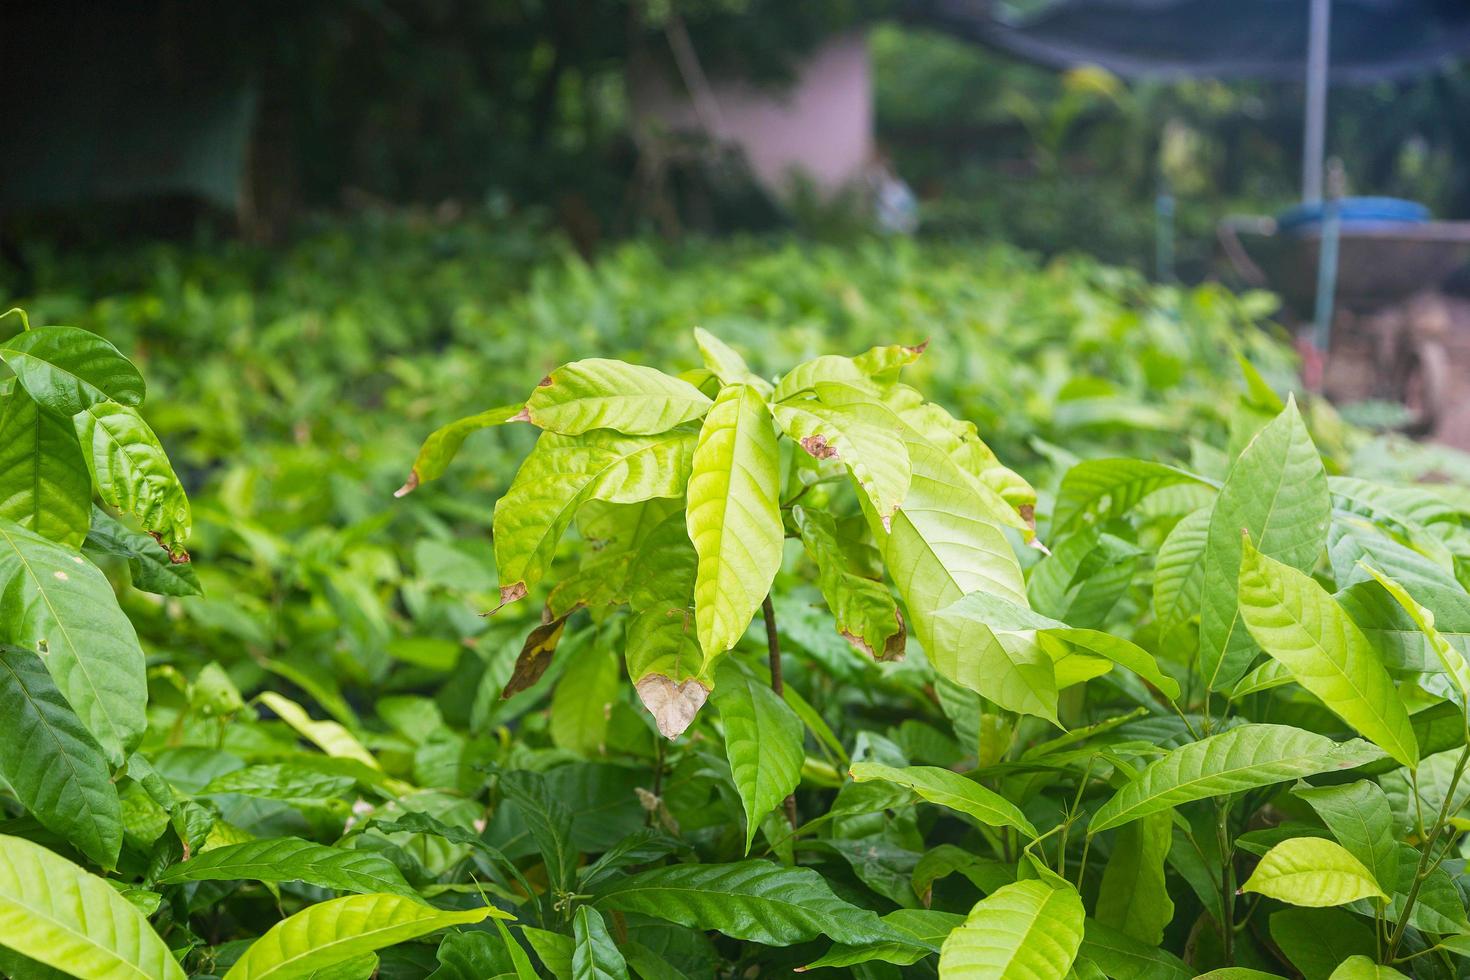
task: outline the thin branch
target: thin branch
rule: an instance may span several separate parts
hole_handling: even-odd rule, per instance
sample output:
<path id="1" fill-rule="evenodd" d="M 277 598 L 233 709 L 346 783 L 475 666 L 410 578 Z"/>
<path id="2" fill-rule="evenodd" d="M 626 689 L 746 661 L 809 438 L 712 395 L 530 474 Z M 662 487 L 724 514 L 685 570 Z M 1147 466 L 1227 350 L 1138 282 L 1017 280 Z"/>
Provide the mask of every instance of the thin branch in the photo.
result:
<path id="1" fill-rule="evenodd" d="M 784 696 L 784 683 L 780 648 L 774 610 L 771 598 L 769 594 L 763 599 L 762 609 L 766 631 L 771 679 L 771 687 L 778 697 Z M 784 806 L 789 825 L 795 830 L 798 826 L 798 818 L 794 793 L 787 795 Z"/>

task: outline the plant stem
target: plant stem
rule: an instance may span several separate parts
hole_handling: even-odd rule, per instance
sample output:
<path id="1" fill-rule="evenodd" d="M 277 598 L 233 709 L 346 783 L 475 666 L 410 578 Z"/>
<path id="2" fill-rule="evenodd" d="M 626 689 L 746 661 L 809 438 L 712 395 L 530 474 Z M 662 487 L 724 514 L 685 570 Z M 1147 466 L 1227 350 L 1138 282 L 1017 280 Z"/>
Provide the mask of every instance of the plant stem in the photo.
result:
<path id="1" fill-rule="evenodd" d="M 1223 920 L 1221 926 L 1223 955 L 1226 966 L 1234 965 L 1234 903 L 1236 887 L 1233 860 L 1233 850 L 1228 827 L 1229 799 L 1217 800 L 1217 837 L 1221 860 L 1221 874 L 1220 885 Z"/>
<path id="2" fill-rule="evenodd" d="M 784 682 L 782 670 L 781 652 L 778 637 L 774 609 L 769 593 L 762 601 L 762 609 L 766 631 L 771 679 L 771 688 L 779 697 L 784 695 Z M 795 830 L 799 824 L 794 793 L 787 795 L 784 806 L 789 825 Z"/>
<path id="3" fill-rule="evenodd" d="M 1467 743 L 1459 758 L 1434 825 L 1423 843 L 1415 875 L 1390 941 L 1386 955 L 1386 962 L 1392 962 L 1401 942 L 1422 885 L 1433 868 L 1429 863 L 1434 847 L 1445 827 L 1451 805 L 1461 778 L 1470 759 L 1470 743 Z M 1417 801 L 1417 771 L 1415 771 L 1414 789 Z"/>

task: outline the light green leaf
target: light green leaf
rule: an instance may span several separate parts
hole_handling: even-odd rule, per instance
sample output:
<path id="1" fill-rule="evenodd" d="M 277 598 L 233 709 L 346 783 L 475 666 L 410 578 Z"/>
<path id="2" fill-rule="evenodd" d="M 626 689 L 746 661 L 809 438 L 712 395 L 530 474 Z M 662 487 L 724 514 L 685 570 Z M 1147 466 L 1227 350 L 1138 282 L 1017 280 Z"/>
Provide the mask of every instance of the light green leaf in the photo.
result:
<path id="1" fill-rule="evenodd" d="M 901 435 L 904 425 L 892 411 L 875 397 L 862 395 L 853 389 L 844 388 L 833 403 L 815 398 L 801 398 L 779 403 L 773 409 L 775 419 L 781 430 L 817 460 L 835 459 L 844 464 L 886 527 L 907 495 L 911 479 L 908 451 Z M 844 397 L 850 391 L 859 397 Z"/>
<path id="2" fill-rule="evenodd" d="M 5 733 L 0 739 L 0 777 L 43 826 L 53 831 L 94 862 L 109 870 L 116 866 L 123 838 L 123 822 L 119 796 L 102 750 L 63 697 L 37 654 L 17 647 L 0 644 L 0 718 L 4 719 Z"/>
<path id="3" fill-rule="evenodd" d="M 107 882 L 38 845 L 18 837 L 0 836 L 0 944 L 39 962 L 77 976 L 113 980 L 186 980 L 184 971 L 138 909 Z"/>
<path id="4" fill-rule="evenodd" d="M 1404 765 L 1415 766 L 1420 755 L 1407 710 L 1395 686 L 1364 635 L 1324 589 L 1304 573 L 1262 554 L 1247 540 L 1240 565 L 1239 598 L 1240 617 L 1252 637 L 1270 656 L 1286 665 L 1297 682 L 1358 731 Z"/>
<path id="5" fill-rule="evenodd" d="M 611 937 L 601 914 L 588 906 L 584 905 L 578 908 L 573 920 L 573 937 L 575 945 L 572 956 L 571 971 L 572 980 L 628 980 L 629 975 L 626 961 Z"/>
<path id="6" fill-rule="evenodd" d="M 593 903 L 599 909 L 644 914 L 697 929 L 718 931 L 734 939 L 774 946 L 794 945 L 823 935 L 851 946 L 886 940 L 903 941 L 903 934 L 889 930 L 874 912 L 850 904 L 837 897 L 818 873 L 810 868 L 786 868 L 758 859 L 729 864 L 687 864 L 656 868 L 603 885 Z"/>
<path id="7" fill-rule="evenodd" d="M 857 649 L 876 660 L 887 661 L 902 659 L 906 644 L 905 624 L 887 584 L 860 574 L 843 545 L 835 520 L 827 511 L 806 509 L 798 506 L 791 512 L 807 552 L 817 565 L 819 587 L 835 620 L 837 631 Z"/>
<path id="8" fill-rule="evenodd" d="M 1124 515 L 1149 495 L 1167 487 L 1183 484 L 1212 485 L 1207 479 L 1168 464 L 1128 458 L 1110 458 L 1083 461 L 1069 469 L 1063 477 L 1053 510 L 1051 536 L 1058 538 L 1076 532 L 1089 517 L 1099 522 Z"/>
<path id="9" fill-rule="evenodd" d="M 18 387 L 0 396 L 0 519 L 7 519 L 40 535 L 73 548 L 79 548 L 86 537 L 91 515 L 92 481 L 72 426 L 48 413 L 42 412 L 24 389 Z"/>
<path id="10" fill-rule="evenodd" d="M 674 513 L 648 534 L 629 568 L 629 602 L 633 615 L 626 630 L 626 669 L 643 704 L 653 716 L 661 734 L 670 739 L 682 734 L 704 704 L 714 680 L 706 675 L 706 660 L 699 645 L 694 624 L 694 592 L 698 559 L 689 538 L 684 513 Z"/>
<path id="11" fill-rule="evenodd" d="M 1154 560 L 1153 609 L 1161 636 L 1168 637 L 1200 612 L 1205 568 L 1205 559 L 1212 507 L 1201 507 L 1178 522 L 1160 546 Z"/>
<path id="12" fill-rule="evenodd" d="M 898 768 L 871 762 L 858 762 L 851 765 L 851 776 L 858 782 L 880 780 L 910 789 L 925 800 L 965 814 L 988 826 L 997 827 L 1012 827 L 1033 838 L 1037 836 L 1036 829 L 1020 810 L 1007 799 L 958 773 L 935 766 L 913 766 Z"/>
<path id="13" fill-rule="evenodd" d="M 161 444 L 136 409 L 113 402 L 100 402 L 79 413 L 72 421 L 100 500 L 116 509 L 135 515 L 145 530 L 156 534 L 175 560 L 188 560 L 183 545 L 191 530 L 190 504 Z"/>
<path id="14" fill-rule="evenodd" d="M 1368 956 L 1358 955 L 1347 958 L 1331 975 L 1330 980 L 1410 980 L 1407 976 L 1394 968 L 1376 963 Z"/>
<path id="15" fill-rule="evenodd" d="M 612 706 L 617 700 L 621 672 L 615 651 L 603 642 L 593 642 L 579 648 L 558 680 L 552 696 L 549 723 L 549 731 L 554 744 L 559 748 L 584 756 L 598 756 L 604 751 Z"/>
<path id="16" fill-rule="evenodd" d="M 447 470 L 468 436 L 479 430 L 500 425 L 516 419 L 523 410 L 521 404 L 495 407 L 457 420 L 438 428 L 427 437 L 419 450 L 407 480 L 395 493 L 395 497 L 403 497 L 422 484 L 437 479 Z"/>
<path id="17" fill-rule="evenodd" d="M 1071 885 L 1030 879 L 1005 886 L 980 901 L 972 909 L 964 925 L 952 932 L 943 944 L 939 965 L 940 975 L 949 980 L 1001 980 L 1022 976 L 1036 980 L 1064 980 L 1076 957 L 1083 938 L 1085 916 L 1081 899 Z"/>
<path id="18" fill-rule="evenodd" d="M 352 776 L 324 772 L 312 766 L 289 763 L 275 763 L 249 766 L 219 775 L 198 791 L 197 795 L 232 794 L 297 803 L 316 803 L 340 797 L 350 792 L 357 782 Z"/>
<path id="19" fill-rule="evenodd" d="M 1399 852 L 1389 800 L 1377 783 L 1361 780 L 1353 783 L 1319 787 L 1299 785 L 1293 792 L 1313 808 L 1340 844 L 1367 867 L 1383 890 L 1390 892 L 1397 886 L 1399 874 Z"/>
<path id="20" fill-rule="evenodd" d="M 88 331 L 68 326 L 45 326 L 18 334 L 0 343 L 0 360 L 13 370 L 19 383 L 42 408 L 58 417 L 69 418 L 98 403 L 112 401 L 131 406 L 141 405 L 145 394 L 145 384 L 137 369 L 108 341 Z"/>
<path id="21" fill-rule="evenodd" d="M 544 429 L 572 436 L 596 429 L 611 429 L 630 435 L 652 435 L 665 432 L 683 423 L 703 417 L 711 409 L 711 401 L 693 385 L 652 368 L 616 360 L 590 358 L 563 365 L 544 378 L 526 402 L 525 411 L 531 422 Z"/>
<path id="22" fill-rule="evenodd" d="M 225 976 L 225 980 L 285 980 L 309 976 L 312 972 L 354 959 L 368 953 L 454 925 L 480 922 L 488 917 L 512 918 L 493 906 L 461 911 L 441 911 L 414 899 L 391 894 L 349 895 L 313 905 L 276 924 L 247 949 Z"/>
<path id="23" fill-rule="evenodd" d="M 751 385 L 764 397 L 770 397 L 774 388 L 769 382 L 753 373 L 742 356 L 722 340 L 701 328 L 696 327 L 693 332 L 697 346 L 707 369 L 724 385 L 744 384 Z"/>
<path id="24" fill-rule="evenodd" d="M 732 658 L 725 658 L 717 669 L 713 698 L 724 729 L 726 754 L 730 764 L 733 781 L 741 799 L 746 819 L 746 850 L 747 854 L 762 818 L 782 802 L 799 784 L 804 755 L 804 726 L 798 717 L 773 690 Z"/>
<path id="25" fill-rule="evenodd" d="M 1266 973 L 1262 971 L 1247 968 L 1235 967 L 1228 967 L 1209 971 L 1200 975 L 1195 980 L 1280 980 L 1279 975 Z"/>
<path id="26" fill-rule="evenodd" d="M 764 599 L 781 564 L 784 535 L 779 507 L 780 477 L 776 436 L 771 415 L 759 393 L 747 385 L 724 387 L 704 422 L 694 454 L 692 473 L 689 480 L 686 516 L 688 534 L 699 557 L 695 589 L 696 628 L 706 659 L 715 657 L 737 644 Z"/>
<path id="27" fill-rule="evenodd" d="M 107 752 L 110 763 L 116 767 L 137 744 L 145 727 L 144 706 L 147 700 L 144 657 L 131 624 L 121 610 L 106 578 L 80 555 L 7 521 L 0 520 L 0 641 L 40 652 L 58 687 L 87 728 Z"/>
<path id="28" fill-rule="evenodd" d="M 1099 922 L 1150 945 L 1160 946 L 1165 928 L 1173 918 L 1174 905 L 1169 896 L 1165 878 L 1165 863 L 1172 842 L 1173 810 L 1165 809 L 1125 825 L 1119 830 L 1102 879 L 1094 914 Z"/>
<path id="29" fill-rule="evenodd" d="M 993 631 L 1009 632 L 1032 630 L 1067 641 L 1091 653 L 1116 663 L 1137 674 L 1164 693 L 1170 700 L 1179 698 L 1180 689 L 1177 682 L 1160 670 L 1154 657 L 1130 641 L 1099 630 L 1074 628 L 998 596 L 972 592 L 941 611 L 939 617 L 941 624 L 953 616 L 981 623 Z"/>
<path id="30" fill-rule="evenodd" d="M 1267 852 L 1242 888 L 1243 892 L 1254 892 L 1294 905 L 1308 907 L 1328 907 L 1342 905 L 1364 898 L 1388 899 L 1368 869 L 1340 844 L 1320 838 L 1301 837 L 1285 840 Z"/>
<path id="31" fill-rule="evenodd" d="M 381 770 L 377 760 L 348 729 L 334 721 L 313 719 L 300 705 L 272 691 L 265 691 L 257 697 L 260 702 L 304 738 L 313 743 L 329 756 L 356 761 L 372 770 Z"/>
<path id="32" fill-rule="evenodd" d="M 557 544 L 583 502 L 594 499 L 618 503 L 633 503 L 654 497 L 681 497 L 688 479 L 696 435 L 692 429 L 682 428 L 652 436 L 628 436 L 602 429 L 575 436 L 544 432 L 495 508 L 493 533 L 502 600 L 507 603 L 521 598 L 542 578 L 554 555 Z"/>
<path id="33" fill-rule="evenodd" d="M 157 878 L 159 883 L 170 884 L 191 881 L 230 881 L 246 879 L 267 882 L 299 881 L 323 888 L 364 894 L 386 892 L 409 897 L 417 897 L 400 872 L 388 859 L 373 851 L 330 847 L 291 837 L 254 840 L 208 849 L 164 870 Z"/>
<path id="34" fill-rule="evenodd" d="M 1322 461 L 1293 400 L 1284 411 L 1253 438 L 1233 465 L 1212 511 L 1205 558 L 1200 631 L 1200 665 L 1205 680 L 1212 690 L 1229 690 L 1249 668 L 1255 648 L 1240 618 L 1237 596 L 1242 550 L 1242 530 L 1246 530 L 1262 554 L 1299 570 L 1309 569 L 1322 550 L 1330 512 L 1330 500 Z"/>
<path id="35" fill-rule="evenodd" d="M 1376 749 L 1360 740 L 1339 744 L 1321 735 L 1282 725 L 1248 724 L 1182 746 L 1150 764 L 1132 782 L 1122 788 L 1094 814 L 1088 832 L 1095 834 L 1158 811 L 1196 800 L 1220 796 L 1314 774 L 1351 768 L 1382 757 Z"/>
<path id="36" fill-rule="evenodd" d="M 1380 584 L 1408 615 L 1423 635 L 1430 649 L 1434 653 L 1459 694 L 1461 707 L 1470 706 L 1470 667 L 1463 654 L 1439 633 L 1435 626 L 1435 614 L 1414 599 L 1403 586 L 1374 568 L 1364 565 L 1364 569 Z"/>

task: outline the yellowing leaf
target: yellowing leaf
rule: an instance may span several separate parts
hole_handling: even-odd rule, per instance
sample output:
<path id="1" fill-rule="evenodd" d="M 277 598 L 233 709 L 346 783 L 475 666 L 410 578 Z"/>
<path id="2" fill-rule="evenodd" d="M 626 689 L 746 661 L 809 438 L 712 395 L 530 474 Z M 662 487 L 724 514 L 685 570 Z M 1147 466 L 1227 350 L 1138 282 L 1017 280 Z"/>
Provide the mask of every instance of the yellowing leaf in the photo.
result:
<path id="1" fill-rule="evenodd" d="M 652 368 L 609 359 L 591 358 L 566 364 L 552 371 L 538 386 L 526 402 L 525 413 L 535 426 L 572 436 L 596 429 L 611 429 L 630 435 L 650 435 L 660 433 L 703 416 L 711 408 L 711 401 L 693 385 Z"/>
<path id="2" fill-rule="evenodd" d="M 1254 892 L 1295 905 L 1309 907 L 1326 907 L 1342 905 L 1364 898 L 1375 898 L 1387 901 L 1388 897 L 1379 887 L 1372 874 L 1357 858 L 1336 842 L 1316 837 L 1300 837 L 1286 840 L 1272 848 L 1262 859 L 1251 876 L 1242 887 L 1242 891 Z"/>
<path id="3" fill-rule="evenodd" d="M 1021 976 L 1033 980 L 1065 980 L 1083 939 L 1085 915 L 1080 895 L 1066 882 L 1029 880 L 1003 886 L 974 906 L 964 924 L 952 932 L 943 943 L 939 966 L 940 975 L 948 980 L 1010 980 Z"/>

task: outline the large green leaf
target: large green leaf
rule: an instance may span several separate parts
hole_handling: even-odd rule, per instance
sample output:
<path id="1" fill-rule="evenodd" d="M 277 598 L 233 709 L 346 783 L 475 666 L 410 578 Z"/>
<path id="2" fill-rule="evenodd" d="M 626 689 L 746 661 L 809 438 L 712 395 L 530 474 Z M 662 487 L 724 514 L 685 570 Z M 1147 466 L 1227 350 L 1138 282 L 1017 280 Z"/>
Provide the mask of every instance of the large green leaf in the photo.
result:
<path id="1" fill-rule="evenodd" d="M 644 914 L 701 930 L 714 930 L 739 940 L 783 947 L 822 936 L 853 946 L 884 940 L 903 941 L 904 936 L 885 927 L 874 912 L 850 904 L 837 897 L 817 871 L 806 868 L 787 868 L 757 859 L 730 864 L 685 864 L 653 869 L 609 883 L 601 888 L 593 904 L 601 909 Z"/>
<path id="2" fill-rule="evenodd" d="M 1154 559 L 1153 602 L 1154 615 L 1161 635 L 1168 637 L 1200 612 L 1205 568 L 1205 560 L 1212 508 L 1207 506 L 1192 512 L 1177 523 L 1159 547 Z"/>
<path id="3" fill-rule="evenodd" d="M 626 631 L 625 652 L 628 674 L 642 703 L 651 713 L 661 734 L 671 739 L 684 732 L 706 700 L 714 680 L 706 674 L 706 662 L 696 635 L 694 619 L 694 592 L 698 559 L 689 538 L 684 513 L 670 515 L 647 536 L 629 568 L 629 603 L 633 614 Z"/>
<path id="4" fill-rule="evenodd" d="M 1167 487 L 1182 484 L 1211 485 L 1209 480 L 1167 464 L 1129 458 L 1109 458 L 1084 461 L 1070 468 L 1063 477 L 1053 510 L 1051 533 L 1055 539 L 1073 533 L 1090 517 L 1102 521 L 1125 514 L 1151 494 Z"/>
<path id="5" fill-rule="evenodd" d="M 358 958 L 368 953 L 454 925 L 476 923 L 488 917 L 512 918 L 493 906 L 461 911 L 441 911 L 414 899 L 392 894 L 366 894 L 347 896 L 312 905 L 276 924 L 247 949 L 225 975 L 225 980 L 280 980 L 308 977 L 314 972 Z"/>
<path id="6" fill-rule="evenodd" d="M 1242 550 L 1243 529 L 1263 554 L 1297 569 L 1309 569 L 1322 550 L 1331 509 L 1323 463 L 1293 400 L 1286 409 L 1255 436 L 1234 463 L 1212 511 L 1205 557 L 1200 630 L 1200 666 L 1208 686 L 1214 690 L 1229 690 L 1247 670 L 1256 650 L 1240 618 L 1237 596 Z"/>
<path id="7" fill-rule="evenodd" d="M 572 954 L 571 973 L 572 980 L 628 980 L 629 975 L 626 961 L 611 937 L 601 914 L 589 906 L 583 905 L 577 909 L 573 922 L 574 949 Z"/>
<path id="8" fill-rule="evenodd" d="M 970 593 L 938 613 L 942 631 L 953 617 L 982 624 L 994 631 L 1013 632 L 1031 630 L 1058 638 L 1120 665 L 1142 677 L 1172 699 L 1179 698 L 1180 688 L 1174 679 L 1162 673 L 1154 657 L 1129 640 L 1099 630 L 1075 628 L 998 596 L 981 593 Z"/>
<path id="9" fill-rule="evenodd" d="M 119 797 L 102 750 L 58 690 L 48 670 L 36 653 L 16 647 L 0 644 L 0 718 L 4 718 L 5 734 L 0 740 L 0 775 L 23 805 L 45 826 L 105 869 L 115 868 L 123 839 L 123 823 Z"/>
<path id="10" fill-rule="evenodd" d="M 1167 808 L 1125 825 L 1119 830 L 1102 879 L 1094 914 L 1099 922 L 1150 945 L 1160 945 L 1165 928 L 1173 918 L 1174 905 L 1169 896 L 1165 878 L 1165 864 L 1172 841 L 1173 811 Z"/>
<path id="11" fill-rule="evenodd" d="M 100 402 L 89 407 L 74 418 L 76 432 L 100 500 L 116 509 L 135 515 L 145 530 L 156 535 L 175 560 L 188 560 L 183 545 L 192 528 L 189 502 L 160 442 L 135 408 L 113 402 Z"/>
<path id="12" fill-rule="evenodd" d="M 1407 710 L 1396 687 L 1364 635 L 1327 592 L 1308 575 L 1262 554 L 1247 540 L 1240 567 L 1239 594 L 1240 617 L 1257 643 L 1291 672 L 1295 680 L 1358 731 L 1404 765 L 1416 765 L 1420 754 Z"/>
<path id="13" fill-rule="evenodd" d="M 1225 795 L 1309 775 L 1354 767 L 1382 757 L 1376 749 L 1361 741 L 1337 743 L 1321 735 L 1282 725 L 1246 724 L 1177 748 L 1147 766 L 1133 781 L 1122 788 L 1094 814 L 1088 832 L 1098 833 L 1158 811 L 1196 800 Z"/>
<path id="14" fill-rule="evenodd" d="M 114 592 L 104 576 L 80 555 L 8 521 L 0 520 L 0 642 L 40 651 L 59 689 L 116 767 L 138 742 L 144 730 L 146 693 L 144 656 L 131 624 L 119 607 Z"/>
<path id="15" fill-rule="evenodd" d="M 1143 943 L 1089 918 L 1085 924 L 1084 938 L 1079 954 L 1098 964 L 1108 976 L 1117 980 L 1192 980 L 1196 973 L 1167 950 Z"/>
<path id="16" fill-rule="evenodd" d="M 1365 567 L 1367 571 L 1400 606 L 1423 635 L 1428 646 L 1453 684 L 1462 707 L 1470 707 L 1470 665 L 1461 651 L 1450 643 L 1435 627 L 1435 614 L 1417 601 L 1404 587 L 1375 568 Z"/>
<path id="17" fill-rule="evenodd" d="M 506 494 L 496 502 L 494 517 L 494 545 L 503 601 L 516 601 L 541 579 L 555 554 L 555 547 L 583 502 L 593 499 L 628 504 L 655 497 L 681 497 L 688 479 L 696 434 L 691 429 L 683 428 L 651 436 L 628 436 L 600 429 L 576 437 L 544 432 L 530 455 L 524 460 Z"/>
<path id="18" fill-rule="evenodd" d="M 1399 874 L 1399 852 L 1389 800 L 1378 784 L 1367 780 L 1361 780 L 1353 783 L 1318 787 L 1300 785 L 1293 791 L 1314 809 L 1340 844 L 1369 869 L 1382 889 L 1391 892 L 1396 886 Z"/>
<path id="19" fill-rule="evenodd" d="M 16 388 L 0 396 L 0 517 L 68 546 L 79 549 L 87 534 L 91 514 L 92 480 L 71 425 L 40 409 L 23 388 Z"/>
<path id="20" fill-rule="evenodd" d="M 525 403 L 525 414 L 534 425 L 570 436 L 605 427 L 631 435 L 653 435 L 704 416 L 711 408 L 711 400 L 689 383 L 652 368 L 609 359 L 591 358 L 562 365 L 544 378 Z"/>
<path id="21" fill-rule="evenodd" d="M 555 746 L 585 756 L 597 756 L 605 750 L 612 706 L 617 700 L 621 677 L 618 657 L 607 643 L 593 642 L 578 649 L 558 680 L 551 700 L 549 732 Z"/>
<path id="22" fill-rule="evenodd" d="M 958 773 L 935 766 L 913 766 L 898 768 L 872 762 L 857 762 L 851 766 L 851 775 L 858 782 L 880 780 L 910 789 L 924 799 L 965 814 L 988 826 L 1014 828 L 1031 837 L 1037 837 L 1036 829 L 1020 810 L 1007 799 Z"/>
<path id="23" fill-rule="evenodd" d="M 87 872 L 41 846 L 18 837 L 0 836 L 0 944 L 42 963 L 81 977 L 103 980 L 186 980 L 184 971 L 138 909 L 106 881 Z"/>
<path id="24" fill-rule="evenodd" d="M 357 782 L 353 776 L 325 772 L 314 766 L 290 763 L 274 763 L 248 766 L 219 775 L 198 791 L 197 795 L 235 794 L 294 803 L 317 803 L 342 796 L 351 791 Z"/>
<path id="25" fill-rule="evenodd" d="M 733 781 L 741 799 L 746 819 L 746 848 L 748 852 L 762 817 L 771 812 L 799 784 L 804 755 L 804 726 L 793 710 L 768 686 L 732 658 L 725 658 L 717 670 L 713 697 L 724 731 L 725 750 L 730 764 Z"/>
<path id="26" fill-rule="evenodd" d="M 416 896 L 396 866 L 377 852 L 324 846 L 297 838 L 285 837 L 249 841 L 208 849 L 166 869 L 156 879 L 165 884 L 193 881 L 232 881 L 245 879 L 268 882 L 299 881 L 323 888 L 358 893 L 386 892 L 411 897 Z"/>
<path id="27" fill-rule="evenodd" d="M 398 497 L 405 496 L 422 484 L 439 478 L 447 469 L 468 436 L 479 430 L 500 425 L 513 420 L 522 412 L 521 404 L 495 407 L 457 420 L 438 428 L 427 437 L 419 450 L 407 480 L 394 494 Z"/>
<path id="28" fill-rule="evenodd" d="M 942 946 L 939 969 L 945 980 L 1007 980 L 1018 976 L 1031 980 L 1062 980 L 1067 977 L 1083 940 L 1085 916 L 1081 898 L 1070 884 L 1058 881 L 1027 880 L 1008 885 L 976 903 L 963 925 L 952 932 Z"/>
<path id="29" fill-rule="evenodd" d="M 1380 944 L 1375 938 L 1372 923 L 1340 909 L 1286 908 L 1271 915 L 1269 922 L 1270 937 L 1306 980 L 1327 980 L 1338 965 L 1346 958 L 1353 955 L 1374 955 Z"/>
<path id="30" fill-rule="evenodd" d="M 84 545 L 85 550 L 128 560 L 132 586 L 143 591 L 172 596 L 202 595 L 202 588 L 191 562 L 175 562 L 166 548 L 150 535 L 133 530 L 94 504 L 91 513 L 91 526 Z"/>
<path id="31" fill-rule="evenodd" d="M 834 398 L 835 404 L 816 398 L 801 398 L 777 404 L 773 409 L 775 419 L 785 433 L 809 454 L 820 460 L 835 459 L 845 466 L 885 525 L 889 525 L 893 514 L 903 502 L 910 486 L 911 474 L 907 449 L 901 435 L 904 425 L 893 411 L 873 396 Z M 843 387 L 837 391 L 856 393 L 854 389 Z"/>
<path id="32" fill-rule="evenodd" d="M 88 331 L 68 326 L 47 326 L 23 332 L 0 343 L 0 359 L 13 370 L 20 385 L 47 411 L 64 418 L 69 418 L 95 404 L 110 401 L 132 406 L 140 405 L 145 395 L 145 384 L 139 372 L 110 342 Z"/>
<path id="33" fill-rule="evenodd" d="M 1369 869 L 1337 842 L 1313 837 L 1296 837 L 1282 842 L 1266 853 L 1242 888 L 1243 892 L 1254 892 L 1294 905 L 1308 907 L 1328 907 L 1342 905 L 1364 898 L 1388 899 Z"/>
<path id="34" fill-rule="evenodd" d="M 716 657 L 738 643 L 767 593 L 781 563 L 784 534 L 779 506 L 780 472 L 775 429 L 767 406 L 756 390 L 744 384 L 724 387 L 703 423 L 689 481 L 686 515 L 688 534 L 698 556 L 695 599 L 697 633 L 706 658 Z"/>
<path id="35" fill-rule="evenodd" d="M 891 940 L 859 946 L 834 945 L 822 957 L 804 966 L 803 972 L 821 968 L 835 968 L 877 961 L 907 966 L 939 951 L 945 937 L 964 922 L 964 916 L 935 910 L 902 908 L 883 916 L 883 922 L 904 935 L 907 941 L 901 942 Z"/>
<path id="36" fill-rule="evenodd" d="M 887 661 L 902 658 L 906 643 L 905 625 L 889 587 L 881 581 L 861 574 L 840 537 L 837 523 L 827 511 L 806 509 L 798 506 L 793 509 L 793 517 L 807 552 L 817 565 L 819 587 L 835 620 L 838 632 L 856 648 L 876 660 Z"/>
<path id="37" fill-rule="evenodd" d="M 1377 963 L 1369 956 L 1357 955 L 1345 959 L 1331 975 L 1330 980 L 1410 980 L 1405 974 L 1391 967 Z"/>

